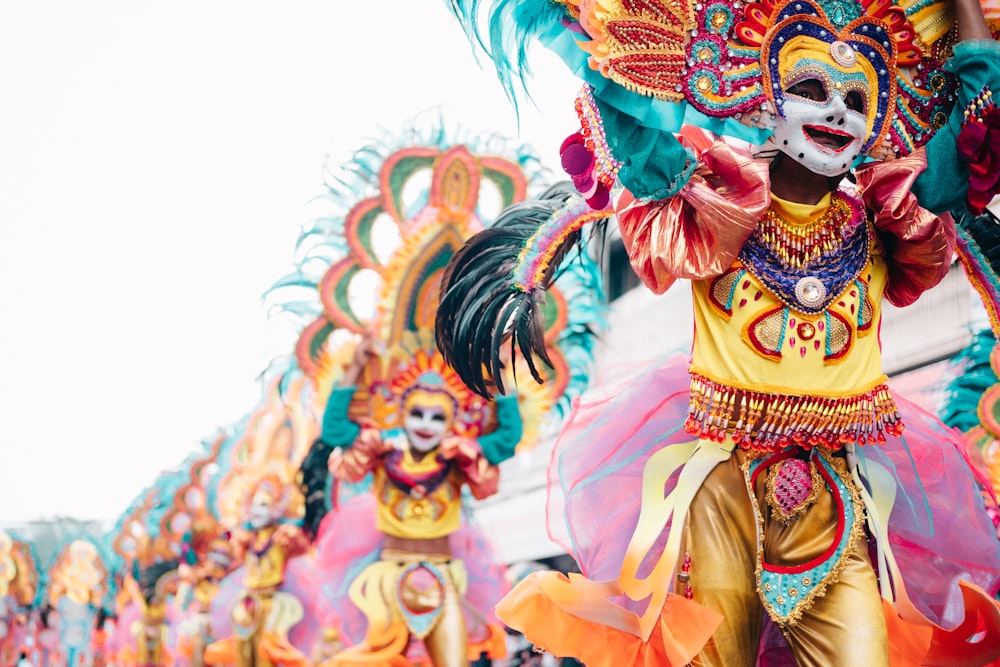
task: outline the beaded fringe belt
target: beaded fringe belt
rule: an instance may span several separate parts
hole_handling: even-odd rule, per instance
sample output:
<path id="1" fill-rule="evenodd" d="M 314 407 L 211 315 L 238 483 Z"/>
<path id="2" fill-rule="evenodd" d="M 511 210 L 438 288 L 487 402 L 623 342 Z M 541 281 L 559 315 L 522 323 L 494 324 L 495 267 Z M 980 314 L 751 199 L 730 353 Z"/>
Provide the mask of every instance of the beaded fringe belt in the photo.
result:
<path id="1" fill-rule="evenodd" d="M 743 448 L 777 450 L 790 446 L 839 448 L 849 444 L 867 445 L 884 444 L 887 435 L 900 436 L 903 430 L 903 424 L 887 385 L 881 384 L 859 395 L 837 398 L 817 396 L 795 396 L 738 389 L 692 373 L 689 410 L 684 429 L 694 436 L 722 442 L 729 433 L 735 444 Z"/>

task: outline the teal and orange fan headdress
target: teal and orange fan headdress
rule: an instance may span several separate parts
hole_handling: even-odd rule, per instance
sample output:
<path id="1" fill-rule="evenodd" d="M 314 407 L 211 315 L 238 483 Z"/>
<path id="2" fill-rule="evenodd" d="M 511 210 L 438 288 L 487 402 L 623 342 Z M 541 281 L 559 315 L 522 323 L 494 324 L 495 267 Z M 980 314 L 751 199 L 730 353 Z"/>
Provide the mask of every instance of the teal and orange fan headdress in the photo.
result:
<path id="1" fill-rule="evenodd" d="M 775 114 L 781 114 L 782 89 L 776 85 L 792 67 L 784 49 L 811 49 L 813 56 L 831 61 L 841 54 L 863 62 L 877 96 L 872 102 L 879 108 L 865 151 L 878 158 L 908 153 L 926 142 L 943 125 L 954 102 L 953 77 L 942 67 L 956 38 L 954 12 L 949 2 L 912 0 L 499 0 L 490 3 L 485 24 L 478 19 L 485 3 L 480 0 L 451 0 L 451 8 L 475 42 L 486 49 L 510 95 L 515 95 L 515 80 L 524 76 L 527 43 L 536 38 L 560 56 L 586 85 L 585 95 L 594 95 L 609 109 L 632 118 L 639 126 L 675 133 L 685 124 L 760 144 L 768 137 Z"/>
<path id="2" fill-rule="evenodd" d="M 357 151 L 351 159 L 331 165 L 328 191 L 319 202 L 324 209 L 300 236 L 296 271 L 278 282 L 272 291 L 294 288 L 309 297 L 278 306 L 307 320 L 296 348 L 296 365 L 314 384 L 316 402 L 322 404 L 352 357 L 357 340 L 362 335 L 374 336 L 379 348 L 388 353 L 402 345 L 415 349 L 406 339 L 431 334 L 428 345 L 432 344 L 441 283 L 450 258 L 475 234 L 491 227 L 501 210 L 525 200 L 544 186 L 544 173 L 531 148 L 490 135 L 453 136 L 440 123 L 429 129 L 408 131 L 400 137 L 388 136 Z M 569 401 L 585 387 L 590 363 L 590 341 L 584 334 L 600 320 L 600 297 L 591 296 L 598 272 L 593 262 L 580 262 L 564 270 L 545 310 L 546 352 L 552 363 L 548 385 L 538 392 L 528 388 L 518 397 L 525 417 L 525 444 L 529 447 L 543 417 L 555 408 L 558 415 L 568 409 Z M 386 392 L 392 373 L 387 369 L 373 369 L 356 392 L 355 406 L 370 410 L 371 398 Z M 352 416 L 362 417 L 360 409 L 353 409 Z"/>

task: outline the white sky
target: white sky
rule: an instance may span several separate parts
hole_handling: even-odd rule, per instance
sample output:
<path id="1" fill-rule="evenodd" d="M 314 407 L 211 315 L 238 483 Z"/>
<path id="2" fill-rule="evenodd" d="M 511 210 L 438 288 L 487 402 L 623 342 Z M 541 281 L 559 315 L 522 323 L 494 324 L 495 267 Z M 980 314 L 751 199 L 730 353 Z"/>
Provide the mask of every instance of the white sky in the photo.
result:
<path id="1" fill-rule="evenodd" d="M 345 156 L 384 129 L 396 132 L 421 111 L 440 107 L 447 122 L 469 130 L 518 134 L 514 114 L 491 71 L 478 68 L 463 34 L 442 0 L 370 1 L 315 0 L 286 2 L 236 1 L 57 0 L 0 4 L 0 460 L 0 524 L 54 515 L 111 520 L 163 469 L 176 465 L 204 439 L 254 407 L 261 392 L 255 378 L 271 359 L 292 350 L 291 328 L 268 321 L 259 297 L 290 266 L 298 227 L 307 221 L 306 201 L 321 192 L 324 155 Z M 548 166 L 558 172 L 557 146 L 573 128 L 572 97 L 577 84 L 554 58 L 540 52 L 532 93 L 546 114 L 522 106 L 520 139 L 534 144 Z"/>

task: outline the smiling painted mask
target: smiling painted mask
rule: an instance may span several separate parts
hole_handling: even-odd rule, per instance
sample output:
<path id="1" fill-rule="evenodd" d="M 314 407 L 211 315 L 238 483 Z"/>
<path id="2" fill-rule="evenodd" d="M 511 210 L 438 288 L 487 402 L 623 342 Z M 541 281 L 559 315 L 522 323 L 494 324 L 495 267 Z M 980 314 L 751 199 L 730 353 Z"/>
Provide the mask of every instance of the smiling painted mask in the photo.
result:
<path id="1" fill-rule="evenodd" d="M 843 174 L 863 151 L 867 141 L 876 127 L 877 113 L 873 104 L 873 91 L 877 91 L 877 78 L 870 62 L 857 56 L 852 45 L 838 41 L 826 43 L 806 37 L 795 37 L 781 52 L 782 67 L 781 94 L 777 98 L 781 112 L 772 139 L 777 148 L 813 172 L 830 177 Z"/>
<path id="2" fill-rule="evenodd" d="M 454 399 L 442 392 L 423 391 L 418 389 L 408 394 L 404 402 L 403 425 L 410 446 L 420 452 L 426 453 L 436 448 L 451 429 L 455 412 Z"/>
<path id="3" fill-rule="evenodd" d="M 787 6 L 779 22 L 767 31 L 761 48 L 762 82 L 767 95 L 778 111 L 777 125 L 771 139 L 777 148 L 815 173 L 830 177 L 845 174 L 857 157 L 866 153 L 884 139 L 895 111 L 896 81 L 896 54 L 888 25 L 872 17 L 862 17 L 837 30 L 819 9 L 812 15 L 796 14 L 797 3 Z"/>

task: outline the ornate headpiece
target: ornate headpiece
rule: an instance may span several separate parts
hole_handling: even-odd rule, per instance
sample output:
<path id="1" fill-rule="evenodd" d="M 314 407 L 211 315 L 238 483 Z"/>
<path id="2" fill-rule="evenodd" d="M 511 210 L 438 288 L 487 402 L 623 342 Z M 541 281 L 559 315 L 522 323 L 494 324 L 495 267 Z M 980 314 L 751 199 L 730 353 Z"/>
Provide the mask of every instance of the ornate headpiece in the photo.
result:
<path id="1" fill-rule="evenodd" d="M 506 87 L 513 89 L 512 73 L 523 71 L 523 65 L 508 58 L 520 42 L 536 36 L 558 53 L 604 102 L 637 119 L 644 126 L 676 133 L 683 123 L 759 143 L 765 139 L 782 102 L 782 84 L 791 73 L 789 65 L 803 55 L 844 68 L 856 68 L 870 86 L 874 106 L 865 151 L 885 158 L 891 152 L 906 154 L 926 142 L 945 121 L 954 99 L 952 78 L 941 66 L 949 54 L 954 18 L 948 3 L 913 0 L 643 0 L 565 0 L 541 3 L 536 0 L 509 0 L 496 4 L 490 18 L 492 58 Z M 453 1 L 453 8 L 468 30 L 478 35 L 479 26 L 474 14 L 478 2 Z M 495 29 L 501 21 L 517 21 L 513 40 Z"/>
<path id="2" fill-rule="evenodd" d="M 418 333 L 410 332 L 388 354 L 388 390 L 393 405 L 400 410 L 394 410 L 391 420 L 395 421 L 411 396 L 423 395 L 424 400 L 433 400 L 438 397 L 452 406 L 451 416 L 454 420 L 453 428 L 474 437 L 483 431 L 484 400 L 472 393 L 435 347 L 433 333 L 427 329 Z M 390 426 L 399 426 L 394 422 Z"/>
<path id="3" fill-rule="evenodd" d="M 64 596 L 79 604 L 101 604 L 108 589 L 108 573 L 102 556 L 96 544 L 84 539 L 76 539 L 64 546 L 49 571 L 48 603 L 57 607 L 60 599 Z"/>
<path id="4" fill-rule="evenodd" d="M 0 597 L 6 596 L 15 579 L 17 572 L 16 564 L 13 555 L 13 541 L 6 532 L 0 530 Z"/>
<path id="5" fill-rule="evenodd" d="M 472 236 L 489 227 L 502 210 L 525 199 L 541 179 L 538 160 L 527 146 L 513 146 L 493 135 L 454 142 L 440 126 L 431 133 L 420 132 L 391 141 L 394 145 L 370 145 L 357 152 L 353 159 L 336 165 L 330 188 L 321 201 L 325 210 L 301 236 L 299 270 L 279 281 L 274 288 L 314 288 L 312 309 L 306 301 L 290 302 L 285 309 L 316 318 L 303 329 L 296 348 L 296 364 L 316 387 L 317 414 L 343 371 L 350 364 L 359 335 L 370 335 L 380 352 L 380 364 L 370 365 L 358 382 L 349 416 L 356 421 L 367 420 L 382 428 L 396 427 L 402 399 L 418 389 L 450 398 L 454 403 L 455 428 L 471 433 L 490 429 L 492 417 L 487 401 L 472 394 L 435 349 L 433 334 L 446 265 Z M 546 414 L 568 410 L 569 400 L 586 385 L 586 367 L 590 362 L 589 333 L 600 317 L 593 298 L 570 299 L 566 294 L 577 294 L 596 271 L 594 263 L 580 260 L 564 271 L 544 310 L 546 335 L 543 342 L 553 366 L 545 388 L 518 386 L 525 445 L 532 445 Z M 532 264 L 546 268 L 552 257 L 540 257 Z M 534 374 L 525 368 L 522 378 Z"/>

